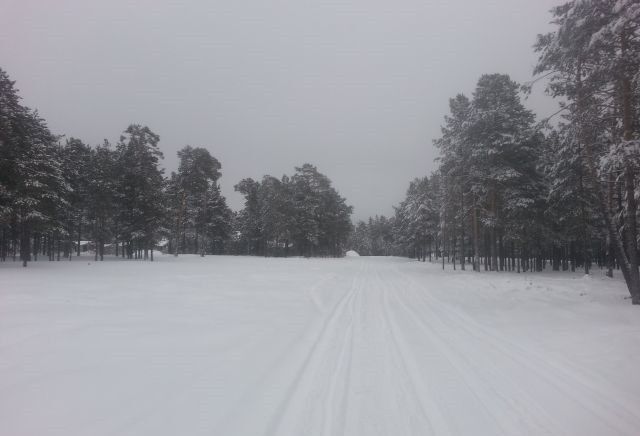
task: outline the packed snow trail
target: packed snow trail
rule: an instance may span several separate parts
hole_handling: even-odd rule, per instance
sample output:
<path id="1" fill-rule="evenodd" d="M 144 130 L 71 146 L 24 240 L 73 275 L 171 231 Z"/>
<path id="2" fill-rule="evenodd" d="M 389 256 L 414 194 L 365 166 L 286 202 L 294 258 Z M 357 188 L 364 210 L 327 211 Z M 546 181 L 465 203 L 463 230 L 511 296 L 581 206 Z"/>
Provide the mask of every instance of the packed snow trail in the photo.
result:
<path id="1" fill-rule="evenodd" d="M 157 262 L 40 262 L 26 271 L 5 263 L 0 270 L 0 435 L 296 435 L 637 435 L 640 428 L 640 381 L 635 376 L 640 359 L 640 313 L 625 300 L 624 284 L 600 277 L 586 278 L 569 274 L 527 275 L 441 271 L 438 266 L 403 259 L 354 257 L 345 259 L 268 259 L 228 257 L 160 256 Z"/>

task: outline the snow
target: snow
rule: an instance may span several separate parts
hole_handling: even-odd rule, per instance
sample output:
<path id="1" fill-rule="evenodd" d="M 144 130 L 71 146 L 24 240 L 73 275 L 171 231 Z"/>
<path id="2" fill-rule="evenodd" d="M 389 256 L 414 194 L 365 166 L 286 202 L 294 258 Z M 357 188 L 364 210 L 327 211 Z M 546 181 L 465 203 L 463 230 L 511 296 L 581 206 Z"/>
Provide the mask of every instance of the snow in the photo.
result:
<path id="1" fill-rule="evenodd" d="M 353 250 L 348 250 L 345 255 L 348 257 L 358 257 L 360 256 L 359 253 Z"/>
<path id="2" fill-rule="evenodd" d="M 25 269 L 11 262 L 0 265 L 0 435 L 279 435 L 637 435 L 640 424 L 640 377 L 636 377 L 640 358 L 640 311 L 629 303 L 622 281 L 605 278 L 599 270 L 587 280 L 581 272 L 531 274 L 442 271 L 440 265 L 395 258 L 291 259 L 157 255 L 156 262 L 81 260 L 33 263 Z"/>

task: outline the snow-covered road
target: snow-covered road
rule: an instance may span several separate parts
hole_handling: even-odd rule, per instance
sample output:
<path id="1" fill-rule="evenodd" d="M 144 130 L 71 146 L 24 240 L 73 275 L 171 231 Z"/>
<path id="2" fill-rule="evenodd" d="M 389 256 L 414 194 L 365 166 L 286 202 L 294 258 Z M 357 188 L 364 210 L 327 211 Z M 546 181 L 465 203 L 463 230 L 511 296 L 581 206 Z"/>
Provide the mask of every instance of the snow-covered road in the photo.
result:
<path id="1" fill-rule="evenodd" d="M 10 265 L 0 265 L 0 435 L 384 435 L 640 435 L 640 312 L 627 301 L 623 284 L 600 277 L 584 278 L 577 274 L 509 274 L 441 271 L 438 266 L 400 259 L 359 258 L 310 260 L 183 256 L 159 258 L 157 262 L 39 262 L 26 270 Z"/>

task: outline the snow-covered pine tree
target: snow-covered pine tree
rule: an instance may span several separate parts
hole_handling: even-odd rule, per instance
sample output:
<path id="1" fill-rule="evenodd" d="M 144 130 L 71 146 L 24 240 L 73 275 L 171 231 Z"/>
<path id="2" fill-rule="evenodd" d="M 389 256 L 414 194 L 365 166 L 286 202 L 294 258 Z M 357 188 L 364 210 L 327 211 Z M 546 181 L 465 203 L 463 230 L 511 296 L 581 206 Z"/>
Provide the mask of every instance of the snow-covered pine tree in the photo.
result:
<path id="1" fill-rule="evenodd" d="M 57 143 L 58 139 L 49 130 L 44 120 L 34 111 L 22 106 L 13 82 L 9 78 L 6 72 L 0 69 L 0 224 L 2 235 L 0 252 L 2 259 L 6 258 L 10 245 L 15 259 L 18 250 L 24 266 L 32 259 L 35 241 L 42 235 L 46 235 L 50 244 L 49 254 L 52 259 L 54 241 L 58 243 L 57 250 L 61 249 L 59 241 L 64 237 L 64 211 L 67 206 L 68 186 L 64 178 L 60 148 Z"/>
<path id="2" fill-rule="evenodd" d="M 209 222 L 204 218 L 209 216 L 206 209 L 209 205 L 209 196 L 221 175 L 220 171 L 221 165 L 219 161 L 209 153 L 208 149 L 201 147 L 192 147 L 188 145 L 177 152 L 180 160 L 178 172 L 172 175 L 170 180 L 173 203 L 172 212 L 173 226 L 172 245 L 173 253 L 177 256 L 179 252 L 186 253 L 196 253 L 205 254 L 208 241 L 204 240 Z"/>
<path id="3" fill-rule="evenodd" d="M 597 201 L 591 178 L 587 177 L 587 169 L 584 162 L 584 154 L 581 149 L 581 143 L 577 140 L 571 125 L 563 124 L 560 132 L 553 130 L 546 141 L 548 147 L 544 154 L 544 168 L 549 187 L 547 198 L 548 207 L 545 213 L 551 232 L 553 249 L 551 259 L 554 270 L 570 268 L 574 271 L 578 264 L 582 264 L 588 275 L 591 261 L 591 240 L 593 235 L 597 233 L 599 225 L 598 214 L 596 210 Z"/>
<path id="4" fill-rule="evenodd" d="M 465 237 L 468 218 L 470 208 L 477 208 L 477 198 L 471 194 L 469 179 L 470 160 L 472 150 L 468 132 L 472 113 L 471 103 L 467 97 L 460 93 L 449 101 L 450 115 L 445 116 L 445 125 L 441 128 L 442 136 L 433 142 L 440 151 L 440 164 L 439 171 L 443 180 L 443 200 L 448 206 L 447 214 L 452 216 L 449 227 L 454 238 L 457 232 L 460 238 L 460 252 L 461 268 L 465 270 L 465 258 L 466 252 Z M 474 246 L 474 270 L 478 271 L 478 247 Z M 453 246 L 457 245 L 454 239 Z"/>
<path id="5" fill-rule="evenodd" d="M 247 178 L 242 180 L 234 186 L 234 189 L 245 197 L 244 207 L 238 214 L 236 221 L 236 228 L 240 235 L 240 239 L 244 242 L 246 249 L 245 253 L 250 254 L 264 254 L 260 243 L 263 239 L 263 226 L 260 199 L 260 183 L 251 178 Z"/>
<path id="6" fill-rule="evenodd" d="M 297 232 L 300 255 L 324 255 L 339 256 L 342 251 L 342 246 L 352 229 L 350 218 L 352 207 L 347 205 L 345 200 L 332 186 L 331 182 L 327 176 L 319 172 L 315 166 L 305 163 L 302 167 L 296 167 L 296 172 L 291 179 L 293 187 L 296 222 L 298 226 Z"/>
<path id="7" fill-rule="evenodd" d="M 431 259 L 434 249 L 438 257 L 441 249 L 438 238 L 440 231 L 440 180 L 438 174 L 431 174 L 433 176 L 414 179 L 409 185 L 405 198 L 396 209 L 396 213 L 394 221 L 395 232 L 395 239 L 397 243 L 404 247 L 404 251 L 412 257 L 425 260 L 427 256 Z"/>
<path id="8" fill-rule="evenodd" d="M 470 124 L 468 138 L 472 145 L 471 174 L 471 182 L 473 193 L 481 202 L 482 222 L 487 231 L 488 253 L 487 259 L 491 270 L 495 271 L 499 269 L 498 258 L 503 256 L 498 247 L 498 240 L 509 232 L 512 238 L 526 230 L 518 221 L 534 203 L 536 199 L 535 188 L 540 179 L 536 166 L 537 154 L 535 150 L 536 138 L 533 113 L 523 107 L 519 95 L 519 86 L 506 75 L 500 74 L 482 75 L 473 94 L 472 109 L 472 120 Z"/>
<path id="9" fill-rule="evenodd" d="M 637 240 L 637 212 L 636 197 L 640 149 L 639 142 L 640 126 L 637 121 L 639 68 L 640 64 L 640 5 L 634 0 L 609 1 L 605 0 L 573 0 L 552 9 L 553 21 L 557 30 L 538 37 L 536 49 L 540 54 L 535 73 L 547 75 L 549 81 L 548 90 L 551 94 L 565 98 L 566 119 L 574 131 L 576 139 L 580 144 L 588 177 L 597 197 L 600 213 L 618 263 L 622 271 L 634 304 L 640 304 L 640 276 Z M 621 212 L 624 225 L 619 227 L 609 192 L 619 188 L 624 198 Z"/>
<path id="10" fill-rule="evenodd" d="M 80 256 L 81 242 L 83 227 L 87 222 L 87 209 L 89 205 L 89 188 L 91 163 L 91 148 L 80 140 L 72 137 L 67 140 L 62 153 L 63 158 L 62 162 L 64 175 L 70 190 L 69 195 L 69 206 L 66 211 L 66 216 L 65 225 L 67 236 L 67 250 L 71 261 L 74 241 L 76 245 L 76 256 Z"/>
<path id="11" fill-rule="evenodd" d="M 94 260 L 104 260 L 105 244 L 114 239 L 116 226 L 114 213 L 117 199 L 117 174 L 118 170 L 116 153 L 106 139 L 102 144 L 91 150 L 87 189 L 88 193 L 87 210 L 87 218 L 91 230 L 88 234 L 93 242 L 95 247 Z"/>
<path id="12" fill-rule="evenodd" d="M 263 255 L 279 254 L 288 255 L 289 247 L 294 246 L 299 256 L 337 256 L 341 255 L 352 228 L 350 217 L 352 209 L 331 185 L 331 181 L 312 165 L 307 164 L 296 168 L 296 172 L 291 178 L 284 176 L 280 180 L 271 176 L 265 176 L 260 183 L 249 178 L 239 182 L 234 188 L 245 197 L 245 208 L 237 215 L 236 228 L 245 253 Z"/>
<path id="13" fill-rule="evenodd" d="M 220 253 L 224 251 L 226 241 L 230 238 L 232 217 L 232 211 L 227 205 L 225 197 L 221 194 L 219 184 L 212 184 L 207 191 L 203 207 L 199 208 L 196 220 L 196 224 L 202 237 L 201 250 L 201 256 L 205 253 Z"/>
<path id="14" fill-rule="evenodd" d="M 122 239 L 126 244 L 128 258 L 141 258 L 153 260 L 153 248 L 159 237 L 162 226 L 164 210 L 163 206 L 164 180 L 159 164 L 162 154 L 158 148 L 159 136 L 154 133 L 147 127 L 133 124 L 124 131 L 116 147 L 118 175 L 116 183 L 118 193 L 119 209 L 118 218 Z"/>

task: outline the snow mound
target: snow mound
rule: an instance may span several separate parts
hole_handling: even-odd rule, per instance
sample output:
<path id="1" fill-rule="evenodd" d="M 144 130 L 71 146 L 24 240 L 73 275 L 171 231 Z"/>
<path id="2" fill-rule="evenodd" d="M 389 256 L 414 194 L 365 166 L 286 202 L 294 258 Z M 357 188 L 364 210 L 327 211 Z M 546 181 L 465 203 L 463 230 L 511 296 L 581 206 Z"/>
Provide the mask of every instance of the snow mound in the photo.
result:
<path id="1" fill-rule="evenodd" d="M 348 250 L 345 255 L 348 257 L 360 257 L 359 253 L 353 250 Z"/>

